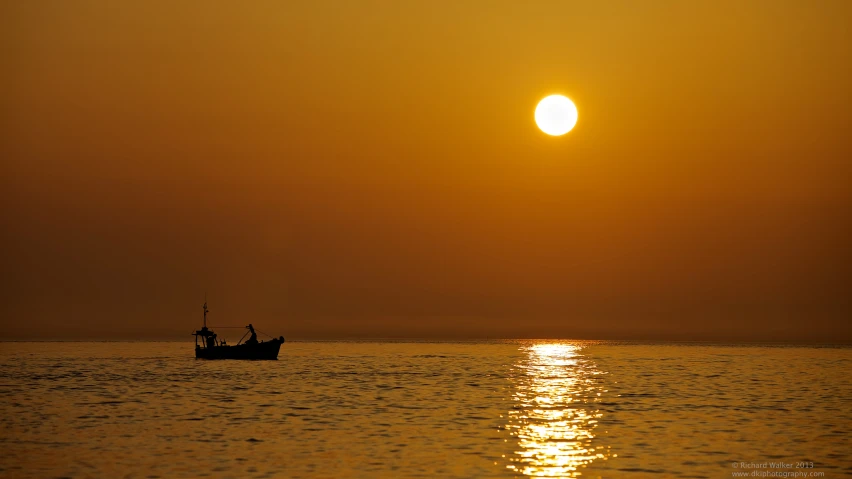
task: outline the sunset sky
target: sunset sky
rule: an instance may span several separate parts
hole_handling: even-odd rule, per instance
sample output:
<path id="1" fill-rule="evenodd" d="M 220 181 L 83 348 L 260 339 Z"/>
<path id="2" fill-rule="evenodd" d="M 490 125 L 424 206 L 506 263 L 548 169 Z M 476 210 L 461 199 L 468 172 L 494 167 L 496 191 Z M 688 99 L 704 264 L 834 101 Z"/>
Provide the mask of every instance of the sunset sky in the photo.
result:
<path id="1" fill-rule="evenodd" d="M 833 1 L 329 1 L 291 2 L 53 1 L 31 0 L 0 4 L 0 182 L 3 280 L 0 338 L 186 338 L 199 325 L 206 291 L 213 325 L 246 325 L 289 338 L 381 337 L 478 338 L 597 338 L 852 341 L 852 29 L 852 1 Z M 571 97 L 580 112 L 576 128 L 561 138 L 543 134 L 532 119 L 536 103 L 550 93 Z"/>

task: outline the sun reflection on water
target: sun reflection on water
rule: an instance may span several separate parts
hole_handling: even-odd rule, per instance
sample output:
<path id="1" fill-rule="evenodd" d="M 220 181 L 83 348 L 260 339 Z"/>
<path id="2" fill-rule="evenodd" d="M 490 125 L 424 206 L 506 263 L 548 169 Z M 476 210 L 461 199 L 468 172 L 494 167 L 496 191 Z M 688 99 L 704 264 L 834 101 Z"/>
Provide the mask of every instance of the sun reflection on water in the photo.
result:
<path id="1" fill-rule="evenodd" d="M 596 444 L 594 432 L 602 415 L 597 406 L 601 393 L 605 391 L 600 383 L 601 375 L 605 373 L 598 370 L 590 359 L 580 354 L 581 346 L 563 343 L 541 343 L 522 347 L 526 355 L 516 367 L 515 385 L 513 409 L 509 411 L 509 429 L 518 440 L 518 449 L 507 467 L 528 476 L 547 477 L 577 477 L 581 475 L 580 469 L 599 459 L 607 459 L 610 453 L 604 446 Z"/>

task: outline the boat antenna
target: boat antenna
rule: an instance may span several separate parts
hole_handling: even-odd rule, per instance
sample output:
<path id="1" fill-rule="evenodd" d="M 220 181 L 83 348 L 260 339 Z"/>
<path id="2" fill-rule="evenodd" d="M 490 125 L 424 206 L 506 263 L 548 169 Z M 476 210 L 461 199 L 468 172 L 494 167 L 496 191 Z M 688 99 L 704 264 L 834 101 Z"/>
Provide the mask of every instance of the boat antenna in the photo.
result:
<path id="1" fill-rule="evenodd" d="M 206 328 L 206 316 L 208 312 L 207 303 L 207 294 L 205 291 L 205 301 L 203 306 L 204 320 L 204 328 Z"/>

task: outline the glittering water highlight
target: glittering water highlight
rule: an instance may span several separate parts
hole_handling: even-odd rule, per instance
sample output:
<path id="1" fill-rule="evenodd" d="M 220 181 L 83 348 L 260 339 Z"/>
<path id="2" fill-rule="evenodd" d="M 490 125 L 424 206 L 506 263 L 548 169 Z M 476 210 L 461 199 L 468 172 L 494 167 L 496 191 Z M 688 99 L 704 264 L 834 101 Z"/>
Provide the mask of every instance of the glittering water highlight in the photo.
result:
<path id="1" fill-rule="evenodd" d="M 581 346 L 567 343 L 541 343 L 522 347 L 525 356 L 517 364 L 517 372 L 512 377 L 515 387 L 513 408 L 509 413 L 509 424 L 513 435 L 517 437 L 518 450 L 507 467 L 529 476 L 556 477 L 576 477 L 580 475 L 579 469 L 597 460 L 606 460 L 610 454 L 607 446 L 595 444 L 595 432 L 602 414 L 598 406 L 602 393 L 608 392 L 602 386 L 604 372 L 597 369 L 592 360 L 581 355 Z"/>

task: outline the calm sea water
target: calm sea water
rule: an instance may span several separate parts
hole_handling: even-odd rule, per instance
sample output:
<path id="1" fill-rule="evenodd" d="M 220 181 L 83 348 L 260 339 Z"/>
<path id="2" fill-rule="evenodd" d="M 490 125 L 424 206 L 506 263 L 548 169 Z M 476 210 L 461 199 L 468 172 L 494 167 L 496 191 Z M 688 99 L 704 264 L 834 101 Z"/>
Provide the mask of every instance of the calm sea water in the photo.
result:
<path id="1" fill-rule="evenodd" d="M 191 343 L 0 343 L 0 477 L 74 478 L 285 477 L 649 477 L 718 478 L 740 471 L 822 472 L 825 477 L 852 476 L 852 348 L 834 348 L 631 344 L 542 341 L 472 343 L 287 342 L 277 362 L 195 361 Z M 769 462 L 800 463 L 799 468 L 770 468 Z"/>

